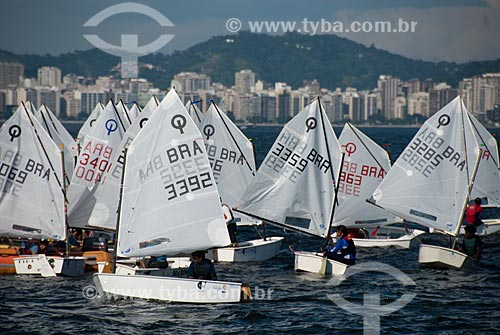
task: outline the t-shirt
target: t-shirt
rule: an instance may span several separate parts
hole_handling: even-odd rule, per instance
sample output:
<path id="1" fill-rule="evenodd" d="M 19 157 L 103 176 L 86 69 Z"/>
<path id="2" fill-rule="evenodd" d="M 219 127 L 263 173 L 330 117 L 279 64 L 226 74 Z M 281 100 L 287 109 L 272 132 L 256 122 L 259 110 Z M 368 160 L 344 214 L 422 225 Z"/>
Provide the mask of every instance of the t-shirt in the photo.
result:
<path id="1" fill-rule="evenodd" d="M 475 204 L 472 204 L 468 206 L 466 210 L 466 217 L 465 219 L 467 223 L 472 224 L 476 223 L 479 219 L 482 211 L 482 207 Z"/>

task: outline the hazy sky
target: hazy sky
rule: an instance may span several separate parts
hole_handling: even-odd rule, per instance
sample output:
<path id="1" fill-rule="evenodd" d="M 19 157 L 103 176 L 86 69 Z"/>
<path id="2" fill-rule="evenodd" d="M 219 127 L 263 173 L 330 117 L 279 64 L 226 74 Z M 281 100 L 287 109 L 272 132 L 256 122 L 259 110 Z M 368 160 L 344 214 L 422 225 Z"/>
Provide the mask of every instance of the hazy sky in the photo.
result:
<path id="1" fill-rule="evenodd" d="M 135 2 L 154 8 L 170 20 L 174 26 L 164 27 L 145 15 L 134 13 L 117 14 L 103 21 L 96 27 L 82 27 L 86 21 L 105 8 L 126 1 L 96 0 L 0 0 L 0 48 L 16 53 L 57 54 L 79 50 L 86 50 L 93 47 L 82 35 L 95 33 L 108 43 L 118 45 L 122 34 L 139 34 L 139 45 L 150 43 L 161 34 L 176 35 L 159 52 L 169 53 L 175 50 L 182 50 L 216 35 L 231 35 L 226 28 L 226 21 L 231 18 L 239 18 L 245 31 L 249 29 L 249 21 L 273 20 L 280 21 L 296 21 L 297 27 L 305 18 L 316 23 L 327 22 L 341 22 L 346 28 L 354 21 L 388 21 L 397 26 L 399 19 L 418 22 L 413 33 L 343 33 L 339 35 L 367 45 L 374 44 L 379 48 L 416 59 L 436 61 L 443 60 L 462 62 L 500 58 L 500 0 L 287 0 L 213 0 L 209 1 L 203 0 L 143 0 Z"/>

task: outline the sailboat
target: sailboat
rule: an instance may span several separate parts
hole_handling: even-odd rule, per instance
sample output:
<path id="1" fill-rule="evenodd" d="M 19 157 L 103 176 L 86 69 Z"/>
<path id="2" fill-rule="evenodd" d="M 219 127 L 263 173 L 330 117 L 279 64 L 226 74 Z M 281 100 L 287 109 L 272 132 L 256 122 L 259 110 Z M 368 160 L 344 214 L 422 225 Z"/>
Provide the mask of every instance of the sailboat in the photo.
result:
<path id="1" fill-rule="evenodd" d="M 329 238 L 329 232 L 333 222 L 334 207 L 336 203 L 336 188 L 342 156 L 340 146 L 326 114 L 319 100 L 315 99 L 284 126 L 235 210 L 258 217 L 270 223 L 313 236 L 324 238 L 326 242 Z M 295 251 L 295 270 L 331 274 L 343 274 L 348 266 L 342 263 L 327 259 L 315 252 Z"/>
<path id="2" fill-rule="evenodd" d="M 472 123 L 477 141 L 482 151 L 481 158 L 474 182 L 469 201 L 476 198 L 481 198 L 483 210 L 482 218 L 483 224 L 477 227 L 477 234 L 483 236 L 500 232 L 500 183 L 498 146 L 495 138 L 473 115 L 469 114 L 469 117 Z M 464 234 L 463 224 L 460 230 L 460 234 Z"/>
<path id="3" fill-rule="evenodd" d="M 334 226 L 345 225 L 353 236 L 356 247 L 377 247 L 396 246 L 409 249 L 412 239 L 426 232 L 422 230 L 390 226 L 395 223 L 403 223 L 402 219 L 379 207 L 374 206 L 366 202 L 376 188 L 390 169 L 390 160 L 387 152 L 352 124 L 346 122 L 339 138 L 340 145 L 346 153 L 340 177 L 338 194 L 339 204 L 335 209 Z"/>
<path id="4" fill-rule="evenodd" d="M 471 119 L 460 97 L 457 97 L 425 122 L 372 195 L 376 204 L 408 220 L 440 231 L 453 237 L 456 242 L 467 202 L 471 192 L 481 156 L 480 146 L 476 140 Z M 469 265 L 472 261 L 470 257 L 453 249 L 453 244 L 449 248 L 421 243 L 419 253 L 419 264 L 426 266 L 459 268 Z"/>
<path id="5" fill-rule="evenodd" d="M 69 204 L 68 216 L 70 228 L 86 228 L 90 216 L 96 200 L 95 196 L 99 183 L 105 178 L 110 166 L 110 160 L 114 152 L 121 141 L 128 127 L 128 121 L 124 120 L 122 112 L 119 112 L 113 102 L 109 101 L 104 110 L 96 121 L 92 127 L 90 132 L 85 136 L 67 193 Z"/>
<path id="6" fill-rule="evenodd" d="M 0 236 L 27 239 L 44 239 L 65 240 L 67 232 L 65 217 L 65 199 L 63 187 L 63 167 L 61 154 L 59 149 L 33 115 L 22 103 L 12 117 L 3 124 L 0 133 L 0 149 L 1 171 L 6 177 L 2 179 L 0 202 Z M 17 274 L 41 274 L 45 276 L 54 276 L 60 274 L 78 276 L 83 274 L 85 258 L 79 257 L 68 257 L 48 256 L 41 254 L 25 256 L 11 256 Z"/>
<path id="7" fill-rule="evenodd" d="M 253 145 L 231 120 L 222 112 L 213 101 L 200 125 L 203 138 L 222 202 L 231 207 L 235 207 L 255 175 L 255 162 Z M 263 261 L 274 257 L 279 251 L 284 238 L 279 236 L 271 237 L 265 237 L 247 241 L 238 241 L 238 246 L 213 249 L 209 251 L 210 258 L 215 261 L 238 262 Z M 233 216 L 241 222 L 244 215 L 233 212 Z"/>
<path id="8" fill-rule="evenodd" d="M 216 185 L 201 134 L 173 89 L 168 94 L 176 99 L 167 99 L 170 103 L 156 111 L 130 144 L 125 164 L 122 196 L 118 222 L 118 239 L 117 254 L 122 257 L 171 256 L 228 245 L 230 242 L 223 216 Z M 130 297 L 176 302 L 203 303 L 222 303 L 239 302 L 243 296 L 242 289 L 248 293 L 248 289 L 240 283 L 220 281 L 137 275 L 131 276 L 115 274 L 94 274 L 94 282 L 101 293 Z"/>

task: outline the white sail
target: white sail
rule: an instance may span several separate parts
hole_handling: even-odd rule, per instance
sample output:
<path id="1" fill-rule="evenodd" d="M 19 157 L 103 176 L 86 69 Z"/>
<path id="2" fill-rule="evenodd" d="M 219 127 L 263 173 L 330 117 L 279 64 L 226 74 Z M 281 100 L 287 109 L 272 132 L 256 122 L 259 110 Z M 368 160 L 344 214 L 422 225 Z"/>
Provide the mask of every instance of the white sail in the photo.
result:
<path id="1" fill-rule="evenodd" d="M 129 112 L 129 116 L 131 120 L 132 124 L 134 122 L 137 117 L 138 117 L 141 112 L 141 110 L 140 106 L 136 103 L 135 102 L 131 108 L 130 108 Z"/>
<path id="2" fill-rule="evenodd" d="M 104 106 L 99 102 L 98 102 L 91 113 L 87 118 L 86 120 L 80 129 L 78 133 L 76 141 L 79 146 L 83 144 L 85 136 L 89 133 L 90 133 L 92 128 L 97 120 L 104 110 Z"/>
<path id="3" fill-rule="evenodd" d="M 218 188 L 222 201 L 232 207 L 237 205 L 241 197 L 250 183 L 256 171 L 252 144 L 248 139 L 230 119 L 213 103 L 205 115 L 199 127 L 202 134 L 203 138 Z"/>
<path id="4" fill-rule="evenodd" d="M 64 167 L 66 179 L 66 184 L 69 185 L 74 169 L 75 162 L 78 155 L 78 149 L 75 141 L 61 123 L 50 110 L 46 105 L 42 105 L 39 109 L 37 115 L 37 119 L 58 147 L 61 148 L 62 145 L 64 156 Z"/>
<path id="5" fill-rule="evenodd" d="M 31 122 L 26 108 L 22 104 L 10 119 L 4 123 L 0 132 L 0 183 L 1 187 L 0 206 L 0 236 L 28 238 L 48 238 L 62 240 L 66 238 L 64 215 L 64 194 L 62 188 L 62 163 L 59 149 L 36 119 L 31 115 Z"/>
<path id="6" fill-rule="evenodd" d="M 471 200 L 477 197 L 484 199 L 486 198 L 488 204 L 495 204 L 500 205 L 500 177 L 498 167 L 499 159 L 497 142 L 495 138 L 471 113 L 468 114 L 473 126 L 476 139 L 479 144 L 480 149 L 482 149 L 481 158 L 476 175 L 470 197 Z"/>
<path id="7" fill-rule="evenodd" d="M 186 103 L 185 107 L 188 111 L 189 116 L 190 116 L 198 127 L 200 127 L 200 125 L 204 117 L 203 113 L 200 110 L 196 104 L 199 102 L 194 102 L 190 100 Z"/>
<path id="8" fill-rule="evenodd" d="M 134 121 L 132 125 L 128 128 L 119 145 L 113 153 L 111 160 L 111 168 L 105 179 L 100 182 L 95 196 L 97 200 L 91 214 L 88 225 L 112 230 L 116 229 L 117 217 L 121 179 L 125 149 L 129 147 L 133 140 L 139 132 L 145 125 L 156 109 L 154 106 L 158 107 L 159 103 L 156 98 L 152 98 L 138 117 Z M 167 99 L 164 99 L 162 103 L 167 104 Z M 173 98 L 172 94 L 169 99 Z"/>
<path id="9" fill-rule="evenodd" d="M 140 113 L 146 112 L 149 110 L 155 111 L 158 106 L 160 105 L 160 101 L 158 99 L 154 94 L 148 101 L 142 110 L 142 112 Z"/>
<path id="10" fill-rule="evenodd" d="M 330 123 L 319 101 L 315 100 L 286 124 L 270 150 L 241 200 L 238 209 L 244 212 L 305 232 L 318 236 L 326 236 L 331 219 L 334 196 L 335 183 L 341 158 L 341 149 Z"/>
<path id="11" fill-rule="evenodd" d="M 134 140 L 130 146 L 125 165 L 125 176 L 120 219 L 118 250 L 119 256 L 173 255 L 190 251 L 228 245 L 230 242 L 223 216 L 215 181 L 212 173 L 203 141 L 197 127 L 191 119 L 175 91 L 171 90 L 167 96 L 167 103 L 160 106 Z M 175 96 L 175 100 L 168 97 Z"/>
<path id="12" fill-rule="evenodd" d="M 131 125 L 132 121 L 129 110 L 125 105 L 121 99 L 115 106 L 118 113 L 117 118 L 118 116 L 118 121 L 122 123 L 122 125 L 126 130 Z"/>
<path id="13" fill-rule="evenodd" d="M 387 152 L 353 125 L 346 123 L 339 138 L 340 144 L 345 153 L 343 165 L 339 180 L 338 199 L 339 203 L 335 210 L 334 225 L 345 225 L 349 227 L 376 226 L 381 226 L 396 222 L 401 220 L 384 209 L 374 206 L 366 202 L 366 199 L 370 198 L 376 188 L 390 169 L 390 160 Z"/>
<path id="14" fill-rule="evenodd" d="M 125 132 L 115 107 L 111 101 L 106 106 L 104 111 L 100 116 L 93 126 L 90 133 L 86 135 L 82 146 L 80 152 L 68 190 L 69 212 L 68 211 L 70 227 L 81 228 L 88 225 L 88 221 L 96 200 L 95 195 L 98 185 L 106 175 L 110 168 L 111 159 L 114 152 L 120 143 Z"/>
<path id="15" fill-rule="evenodd" d="M 457 97 L 424 123 L 412 140 L 400 156 L 374 193 L 373 196 L 375 203 L 408 220 L 455 235 L 457 233 L 469 193 L 469 188 L 473 180 L 473 175 L 479 159 L 479 146 L 475 138 L 471 123 L 461 99 Z"/>

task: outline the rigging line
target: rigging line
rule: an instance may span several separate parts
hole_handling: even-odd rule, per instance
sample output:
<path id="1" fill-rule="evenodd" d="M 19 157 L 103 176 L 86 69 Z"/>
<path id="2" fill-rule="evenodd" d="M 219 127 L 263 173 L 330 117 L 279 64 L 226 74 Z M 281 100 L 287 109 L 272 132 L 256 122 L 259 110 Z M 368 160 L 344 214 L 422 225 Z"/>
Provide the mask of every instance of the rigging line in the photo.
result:
<path id="1" fill-rule="evenodd" d="M 52 140 L 53 139 L 54 139 L 49 127 L 48 123 L 43 112 L 41 111 L 40 110 L 40 114 L 42 118 L 44 124 L 47 132 Z M 45 105 L 43 105 L 41 106 L 45 108 Z"/>
<path id="2" fill-rule="evenodd" d="M 121 126 L 122 126 L 124 133 L 125 131 L 125 127 L 121 118 L 115 104 L 114 105 L 114 101 L 112 99 L 110 100 L 113 107 L 113 109 L 115 113 L 115 114 L 119 121 Z"/>
<path id="3" fill-rule="evenodd" d="M 56 125 L 50 113 L 48 108 L 44 103 L 43 106 L 45 109 L 47 113 L 48 117 L 50 120 L 56 132 L 59 134 L 59 130 L 58 130 Z"/>
<path id="4" fill-rule="evenodd" d="M 196 108 L 195 104 L 198 103 L 202 102 L 204 100 L 199 100 L 194 102 L 190 100 L 190 103 L 188 112 L 190 115 L 189 111 L 193 108 L 194 113 L 196 116 L 199 122 L 201 123 L 201 119 L 202 119 L 199 115 L 199 114 Z M 203 114 L 202 115 L 203 117 Z"/>
<path id="5" fill-rule="evenodd" d="M 128 110 L 124 103 L 122 99 L 121 98 L 119 103 L 123 104 L 122 105 L 125 116 L 126 116 L 129 123 L 129 125 L 133 123 L 132 122 L 130 118 Z"/>
<path id="6" fill-rule="evenodd" d="M 368 148 L 367 146 L 351 125 L 350 123 L 346 123 L 351 129 L 355 135 L 365 148 L 373 159 L 374 159 L 378 166 L 387 173 L 383 167 L 382 166 L 377 159 Z"/>
<path id="7" fill-rule="evenodd" d="M 241 155 L 242 155 L 247 166 L 250 170 L 253 176 L 255 176 L 255 172 L 250 165 L 247 159 L 243 153 L 239 145 L 233 135 L 226 122 L 221 114 L 221 112 L 213 100 L 211 100 L 211 101 L 220 117 L 225 127 L 234 143 L 238 149 Z"/>

